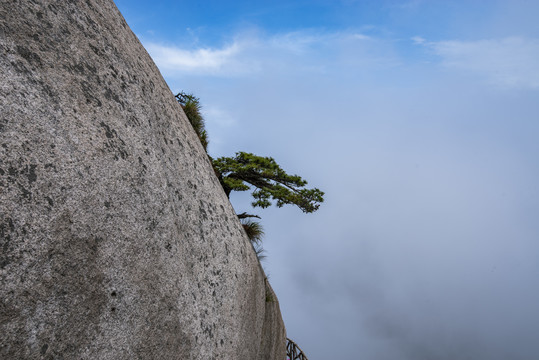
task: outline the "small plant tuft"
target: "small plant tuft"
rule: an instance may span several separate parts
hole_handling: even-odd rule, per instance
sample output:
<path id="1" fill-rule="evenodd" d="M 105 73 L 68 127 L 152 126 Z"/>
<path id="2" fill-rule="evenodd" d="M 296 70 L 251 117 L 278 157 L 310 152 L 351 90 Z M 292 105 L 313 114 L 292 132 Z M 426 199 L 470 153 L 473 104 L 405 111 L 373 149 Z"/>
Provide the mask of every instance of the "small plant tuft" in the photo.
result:
<path id="1" fill-rule="evenodd" d="M 244 229 L 255 250 L 255 252 L 259 260 L 265 258 L 264 252 L 265 252 L 261 244 L 264 233 L 263 226 L 259 223 L 248 218 L 246 219 L 241 219 L 241 222 Z"/>
<path id="2" fill-rule="evenodd" d="M 178 101 L 182 107 L 186 115 L 194 129 L 202 144 L 207 153 L 208 142 L 209 143 L 207 132 L 205 128 L 205 121 L 201 113 L 201 107 L 199 98 L 194 96 L 193 94 L 189 94 L 181 92 L 175 96 Z"/>

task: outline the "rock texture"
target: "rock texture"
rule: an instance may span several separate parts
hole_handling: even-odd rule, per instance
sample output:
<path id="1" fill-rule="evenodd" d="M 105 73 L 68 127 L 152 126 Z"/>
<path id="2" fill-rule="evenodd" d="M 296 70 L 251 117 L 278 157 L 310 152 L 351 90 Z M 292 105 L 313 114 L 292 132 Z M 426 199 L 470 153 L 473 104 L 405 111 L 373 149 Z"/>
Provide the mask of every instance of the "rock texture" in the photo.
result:
<path id="1" fill-rule="evenodd" d="M 68 1 L 64 0 L 3 0 L 0 4 L 0 359 L 285 359 L 285 333 L 277 300 L 266 281 L 252 248 L 218 182 L 203 149 L 186 118 L 158 70 L 111 0 Z"/>

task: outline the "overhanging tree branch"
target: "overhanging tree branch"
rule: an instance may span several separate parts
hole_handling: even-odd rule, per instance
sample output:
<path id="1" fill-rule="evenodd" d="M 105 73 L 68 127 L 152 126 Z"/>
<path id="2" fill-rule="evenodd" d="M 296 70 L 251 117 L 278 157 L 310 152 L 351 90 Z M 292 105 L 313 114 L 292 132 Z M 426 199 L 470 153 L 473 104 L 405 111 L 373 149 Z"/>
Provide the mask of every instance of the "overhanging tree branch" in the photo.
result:
<path id="1" fill-rule="evenodd" d="M 316 211 L 323 200 L 324 193 L 318 189 L 308 189 L 304 187 L 308 182 L 296 175 L 289 175 L 270 157 L 263 157 L 244 152 L 237 152 L 235 157 L 223 157 L 213 160 L 213 164 L 227 195 L 232 191 L 245 191 L 251 189 L 251 185 L 255 188 L 252 194 L 255 201 L 251 204 L 255 207 L 267 208 L 275 201 L 276 206 L 281 207 L 286 204 L 292 204 L 297 206 L 304 212 L 308 213 Z"/>

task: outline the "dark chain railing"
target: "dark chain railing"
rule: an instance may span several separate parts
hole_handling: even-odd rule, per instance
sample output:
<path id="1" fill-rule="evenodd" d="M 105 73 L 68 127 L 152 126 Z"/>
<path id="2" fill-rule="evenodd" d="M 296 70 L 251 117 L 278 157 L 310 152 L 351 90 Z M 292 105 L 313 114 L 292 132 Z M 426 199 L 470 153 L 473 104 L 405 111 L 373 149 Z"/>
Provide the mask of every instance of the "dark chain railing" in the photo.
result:
<path id="1" fill-rule="evenodd" d="M 308 360 L 307 358 L 297 344 L 293 341 L 287 338 L 287 360 Z"/>

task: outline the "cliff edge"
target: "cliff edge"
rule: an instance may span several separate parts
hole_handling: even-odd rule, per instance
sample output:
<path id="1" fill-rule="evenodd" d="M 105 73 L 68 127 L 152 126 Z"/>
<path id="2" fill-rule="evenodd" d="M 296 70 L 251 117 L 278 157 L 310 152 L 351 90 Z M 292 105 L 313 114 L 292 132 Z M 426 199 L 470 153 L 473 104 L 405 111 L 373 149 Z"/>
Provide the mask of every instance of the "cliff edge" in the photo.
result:
<path id="1" fill-rule="evenodd" d="M 0 7 L 0 359 L 284 359 L 286 337 L 277 299 L 271 290 L 250 243 L 217 179 L 198 139 L 160 73 L 111 0 L 64 1 L 28 0 L 5 0 Z"/>

